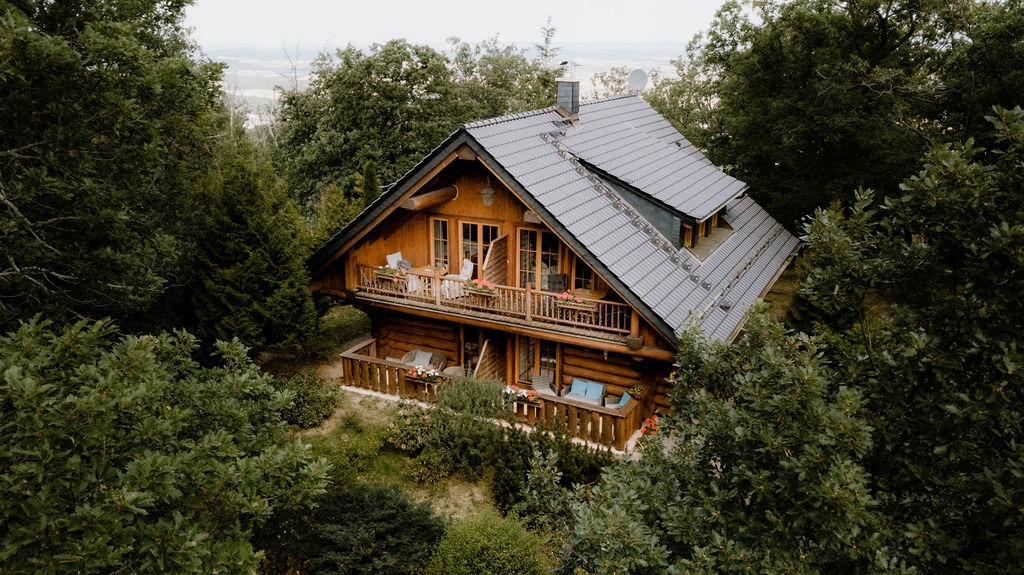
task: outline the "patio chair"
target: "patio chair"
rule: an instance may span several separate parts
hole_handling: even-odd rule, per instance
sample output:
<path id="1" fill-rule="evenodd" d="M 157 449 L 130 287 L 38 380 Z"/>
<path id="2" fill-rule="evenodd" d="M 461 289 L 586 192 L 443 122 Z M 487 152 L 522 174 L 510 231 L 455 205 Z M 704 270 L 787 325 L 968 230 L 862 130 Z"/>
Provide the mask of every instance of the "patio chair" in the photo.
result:
<path id="1" fill-rule="evenodd" d="M 441 277 L 441 295 L 448 299 L 459 297 L 465 295 L 464 287 L 466 282 L 471 279 L 475 264 L 470 259 L 464 259 L 459 274 L 447 274 Z"/>
<path id="2" fill-rule="evenodd" d="M 400 361 L 410 368 L 415 367 L 421 367 L 429 369 L 434 369 L 441 373 L 446 364 L 446 356 L 439 352 L 420 349 L 413 349 L 405 354 Z"/>
<path id="3" fill-rule="evenodd" d="M 409 272 L 412 268 L 411 262 L 403 257 L 401 250 L 392 254 L 386 255 L 386 260 L 389 267 L 403 270 Z M 423 283 L 420 277 L 413 275 L 409 275 L 406 285 L 406 291 L 411 292 L 417 291 L 423 287 Z"/>

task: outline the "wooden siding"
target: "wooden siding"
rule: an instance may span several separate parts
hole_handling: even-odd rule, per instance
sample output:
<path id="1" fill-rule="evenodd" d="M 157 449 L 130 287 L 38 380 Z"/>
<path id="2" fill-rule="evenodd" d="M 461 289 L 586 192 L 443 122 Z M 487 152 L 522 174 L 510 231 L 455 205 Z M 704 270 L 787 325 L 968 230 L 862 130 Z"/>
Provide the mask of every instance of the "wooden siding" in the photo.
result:
<path id="1" fill-rule="evenodd" d="M 644 399 L 645 411 L 649 413 L 658 410 L 665 412 L 671 409 L 667 379 L 673 367 L 671 362 L 646 359 L 639 361 L 630 356 L 611 353 L 605 358 L 603 351 L 565 344 L 561 350 L 561 379 L 563 386 L 569 385 L 574 376 L 606 384 L 606 393 L 611 396 L 620 396 L 631 387 L 641 384 L 649 389 L 649 397 Z"/>
<path id="2" fill-rule="evenodd" d="M 379 311 L 371 313 L 373 336 L 377 342 L 377 350 L 382 358 L 393 357 L 397 358 L 414 349 L 422 349 L 441 352 L 445 355 L 448 365 L 458 365 L 459 357 L 458 325 L 453 323 L 419 318 L 410 315 Z"/>

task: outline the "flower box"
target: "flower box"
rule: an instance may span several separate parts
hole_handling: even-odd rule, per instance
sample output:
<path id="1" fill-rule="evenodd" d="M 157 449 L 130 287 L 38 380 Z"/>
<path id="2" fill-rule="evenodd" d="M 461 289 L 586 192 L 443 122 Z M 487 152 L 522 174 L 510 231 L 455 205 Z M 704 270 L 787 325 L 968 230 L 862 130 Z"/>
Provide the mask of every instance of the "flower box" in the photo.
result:
<path id="1" fill-rule="evenodd" d="M 409 278 L 408 273 L 404 270 L 387 266 L 381 266 L 375 270 L 375 275 L 378 280 L 389 281 L 394 283 L 407 282 Z"/>
<path id="2" fill-rule="evenodd" d="M 466 281 L 465 288 L 467 294 L 485 297 L 493 297 L 497 295 L 497 292 L 493 283 L 483 279 L 475 279 Z"/>
<path id="3" fill-rule="evenodd" d="M 556 305 L 561 308 L 568 309 L 586 311 L 592 311 L 596 309 L 596 304 L 589 302 L 581 302 L 561 300 L 556 300 Z"/>

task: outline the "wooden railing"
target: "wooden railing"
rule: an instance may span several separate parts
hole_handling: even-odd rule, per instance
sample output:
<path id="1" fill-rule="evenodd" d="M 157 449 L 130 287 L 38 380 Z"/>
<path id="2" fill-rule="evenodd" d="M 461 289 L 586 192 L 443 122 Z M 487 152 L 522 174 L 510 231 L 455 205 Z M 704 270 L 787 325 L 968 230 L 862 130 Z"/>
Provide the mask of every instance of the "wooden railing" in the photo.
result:
<path id="1" fill-rule="evenodd" d="M 376 339 L 370 339 L 357 344 L 341 354 L 343 382 L 347 385 L 398 397 L 410 397 L 431 402 L 435 398 L 438 382 L 431 382 L 408 376 L 409 367 L 400 363 L 377 357 Z"/>
<path id="2" fill-rule="evenodd" d="M 622 450 L 633 433 L 639 429 L 642 421 L 640 402 L 632 398 L 624 407 L 616 408 L 596 405 L 550 394 L 540 394 L 535 401 L 517 401 L 513 403 L 513 411 L 518 420 L 529 425 L 536 425 L 541 422 L 557 424 L 567 431 L 572 437 Z M 412 397 L 426 401 L 434 401 L 438 386 L 448 379 L 443 377 L 441 382 L 428 382 L 407 376 L 408 368 L 399 363 L 377 357 L 376 340 L 370 339 L 359 343 L 341 354 L 343 384 L 398 397 Z"/>
<path id="3" fill-rule="evenodd" d="M 627 441 L 640 427 L 642 420 L 639 400 L 632 399 L 624 406 L 620 408 L 600 406 L 553 395 L 542 395 L 534 402 L 516 401 L 513 405 L 513 411 L 519 420 L 530 425 L 535 425 L 539 422 L 556 423 L 574 437 L 597 444 L 610 446 L 619 450 L 624 449 Z"/>
<path id="4" fill-rule="evenodd" d="M 507 318 L 515 318 L 526 322 L 571 327 L 609 334 L 629 335 L 631 327 L 631 307 L 623 303 L 587 298 L 575 298 L 579 301 L 564 301 L 557 293 L 511 286 L 495 285 L 491 293 L 472 291 L 458 280 L 445 280 L 436 275 L 422 275 L 409 271 L 400 278 L 382 277 L 377 268 L 362 265 L 359 269 L 359 288 L 363 292 L 456 310 L 464 310 Z"/>

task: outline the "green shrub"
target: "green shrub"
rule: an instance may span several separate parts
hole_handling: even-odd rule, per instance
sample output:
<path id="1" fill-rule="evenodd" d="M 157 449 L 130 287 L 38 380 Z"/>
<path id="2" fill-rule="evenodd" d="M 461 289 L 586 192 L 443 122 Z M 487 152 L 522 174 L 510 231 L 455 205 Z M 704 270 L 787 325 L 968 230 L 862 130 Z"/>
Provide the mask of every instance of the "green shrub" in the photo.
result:
<path id="1" fill-rule="evenodd" d="M 544 458 L 550 458 L 557 463 L 555 470 L 559 478 L 558 486 L 568 491 L 575 485 L 593 485 L 599 480 L 603 469 L 614 461 L 610 450 L 598 448 L 575 442 L 564 430 L 539 426 L 531 432 L 518 429 L 506 429 L 505 440 L 495 447 L 495 459 L 489 463 L 495 471 L 491 477 L 491 491 L 496 504 L 503 511 L 511 511 L 524 499 L 529 473 L 535 466 L 532 460 L 537 453 Z M 556 507 L 549 508 L 552 516 L 538 520 L 543 523 L 557 523 L 563 520 L 563 511 Z"/>
<path id="2" fill-rule="evenodd" d="M 271 522 L 263 534 L 267 535 L 272 529 L 291 534 L 286 540 L 280 537 L 271 539 L 264 563 L 264 573 L 286 572 L 289 567 L 301 566 L 301 573 L 358 575 L 383 573 L 397 575 L 423 573 L 445 531 L 445 520 L 433 512 L 427 503 L 414 503 L 392 486 L 378 486 L 345 481 L 321 497 L 312 515 L 293 514 Z"/>
<path id="3" fill-rule="evenodd" d="M 572 520 L 570 505 L 573 492 L 560 484 L 563 473 L 559 470 L 557 454 L 552 452 L 546 453 L 537 449 L 532 455 L 521 500 L 513 505 L 513 511 L 525 520 L 528 526 L 556 531 L 566 531 Z"/>
<path id="4" fill-rule="evenodd" d="M 338 402 L 338 392 L 336 387 L 311 371 L 305 371 L 285 379 L 277 379 L 277 387 L 291 390 L 294 395 L 292 403 L 282 410 L 282 416 L 288 424 L 304 429 L 316 427 L 323 423 L 333 412 Z"/>
<path id="5" fill-rule="evenodd" d="M 326 459 L 332 466 L 335 479 L 346 479 L 367 468 L 379 454 L 384 442 L 379 435 L 372 433 L 339 433 L 313 442 L 314 448 L 314 455 Z"/>
<path id="6" fill-rule="evenodd" d="M 544 558 L 542 541 L 539 536 L 531 533 L 514 517 L 502 517 L 496 511 L 490 510 L 452 524 L 441 541 L 427 570 L 428 575 L 476 575 L 481 574 L 504 575 L 530 575 L 546 573 L 548 569 Z"/>
<path id="7" fill-rule="evenodd" d="M 330 308 L 321 316 L 315 336 L 302 348 L 302 356 L 307 359 L 323 359 L 335 356 L 353 343 L 361 338 L 367 337 L 370 331 L 370 322 L 367 315 L 351 306 L 345 305 L 339 305 Z M 318 301 L 318 309 L 324 309 L 324 301 Z"/>
<path id="8" fill-rule="evenodd" d="M 412 455 L 418 455 L 426 444 L 433 421 L 431 410 L 419 406 L 411 403 L 401 403 L 386 430 L 384 436 L 385 442 L 395 448 Z"/>
<path id="9" fill-rule="evenodd" d="M 442 409 L 447 409 L 463 415 L 497 419 L 508 418 L 510 414 L 504 400 L 503 392 L 505 385 L 500 380 L 480 379 L 470 377 L 454 378 L 449 384 L 440 389 L 437 399 L 437 406 Z"/>

